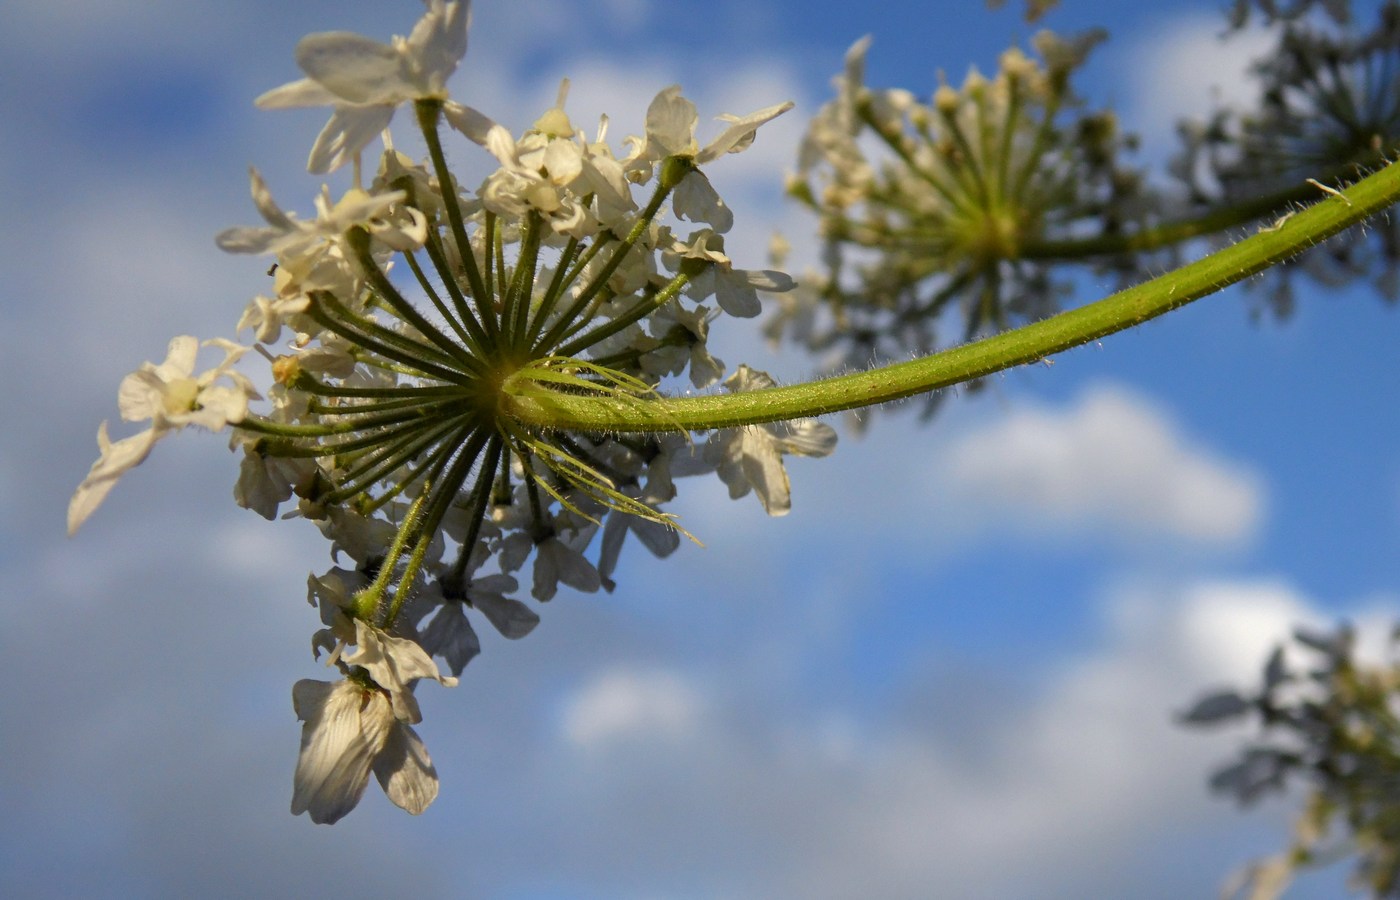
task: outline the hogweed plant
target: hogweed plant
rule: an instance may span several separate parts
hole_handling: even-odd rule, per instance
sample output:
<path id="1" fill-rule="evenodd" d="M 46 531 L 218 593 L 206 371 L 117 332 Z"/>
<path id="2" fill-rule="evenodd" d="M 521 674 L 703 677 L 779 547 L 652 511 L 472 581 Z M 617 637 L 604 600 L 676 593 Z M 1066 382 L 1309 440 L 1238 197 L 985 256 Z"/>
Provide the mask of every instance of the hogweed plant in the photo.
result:
<path id="1" fill-rule="evenodd" d="M 307 219 L 282 210 L 255 169 L 251 197 L 264 225 L 229 229 L 217 237 L 224 251 L 271 256 L 271 288 L 251 301 L 235 325 L 252 343 L 175 337 L 163 362 L 142 364 L 118 389 L 121 417 L 149 427 L 115 441 L 99 428 L 99 456 L 69 504 L 70 534 L 159 440 L 190 425 L 226 433 L 241 459 L 234 500 L 266 518 L 308 518 L 327 537 L 338 565 L 307 580 L 320 620 L 311 648 L 339 678 L 297 682 L 292 704 L 303 725 L 291 810 L 327 824 L 353 810 L 373 773 L 393 803 L 418 814 L 437 796 L 437 776 L 419 733 L 418 681 L 453 686 L 478 650 L 482 620 L 511 640 L 527 636 L 540 619 L 523 594 L 545 603 L 564 585 L 583 592 L 609 590 L 628 537 L 663 558 L 689 536 L 669 509 L 684 476 L 718 476 L 734 499 L 752 493 L 771 516 L 791 506 L 784 456 L 828 456 L 837 434 L 817 416 L 924 396 L 1124 330 L 1286 262 L 1370 241 L 1391 253 L 1390 225 L 1318 246 L 1400 199 L 1392 43 L 1374 37 L 1326 79 L 1274 66 L 1289 104 L 1373 103 L 1383 114 L 1323 123 L 1273 110 L 1231 129 L 1218 122 L 1182 156 L 1198 188 L 1175 197 L 1121 162 L 1131 144 L 1108 111 L 1087 110 L 1071 81 L 1099 36 L 1036 36 L 1031 53 L 1010 49 L 991 78 L 971 71 L 957 87 L 942 78 L 927 98 L 864 84 L 865 40 L 853 46 L 834 98 L 813 120 L 788 190 L 820 217 L 828 271 L 801 279 L 730 256 L 724 238 L 735 218 L 705 174 L 793 105 L 782 101 L 743 116 L 726 115 L 705 144 L 697 138 L 698 112 L 677 86 L 660 89 L 646 111 L 644 134 L 610 144 L 606 118 L 590 133 L 569 119 L 565 80 L 556 103 L 519 136 L 448 94 L 446 83 L 467 50 L 469 1 L 433 0 L 410 34 L 385 43 L 342 31 L 309 35 L 295 49 L 304 77 L 258 97 L 261 108 L 331 107 L 307 164 L 317 174 L 350 166 L 352 187 L 338 198 L 323 186 Z M 768 306 L 768 333 L 841 358 L 845 373 L 786 387 L 747 365 L 728 367 L 706 345 L 721 317 L 755 318 Z M 1074 266 L 1108 267 L 1140 282 L 1097 302 L 1060 312 Z M 1299 122 L 1317 156 L 1250 194 L 1232 174 L 1269 151 L 1296 163 Z M 1249 226 L 1250 236 L 1148 281 L 1141 276 L 1188 240 Z M 495 167 L 472 189 L 447 166 L 446 139 L 478 146 Z M 416 161 L 397 149 L 389 128 L 395 118 L 422 133 L 428 158 Z M 1259 6 L 1284 36 L 1319 26 L 1301 10 Z M 1347 142 L 1313 141 L 1312 132 L 1361 123 L 1372 131 Z M 260 357 L 271 369 L 265 398 L 238 366 Z M 952 323 L 954 341 L 938 341 L 934 329 Z M 203 345 L 214 366 L 196 365 Z M 1341 42 L 1354 32 L 1329 24 Z"/>

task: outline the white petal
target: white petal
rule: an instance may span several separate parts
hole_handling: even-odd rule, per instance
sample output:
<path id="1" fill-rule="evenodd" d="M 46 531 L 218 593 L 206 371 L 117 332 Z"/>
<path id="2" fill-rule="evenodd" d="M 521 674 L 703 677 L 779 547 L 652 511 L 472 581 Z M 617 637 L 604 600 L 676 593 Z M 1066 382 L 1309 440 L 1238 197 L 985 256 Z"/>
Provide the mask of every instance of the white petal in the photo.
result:
<path id="1" fill-rule="evenodd" d="M 544 603 L 551 600 L 557 592 L 558 583 L 562 582 L 585 592 L 596 592 L 603 584 L 596 569 L 584 558 L 579 550 L 570 546 L 557 537 L 551 537 L 537 545 L 533 577 L 532 596 Z"/>
<path id="2" fill-rule="evenodd" d="M 767 513 L 771 516 L 787 515 L 791 506 L 789 480 L 773 438 L 759 426 L 744 426 L 743 454 L 740 461 L 743 474 L 760 499 Z"/>
<path id="3" fill-rule="evenodd" d="M 794 107 L 794 102 L 788 101 L 783 103 L 760 110 L 741 118 L 735 119 L 719 136 L 696 155 L 695 160 L 696 164 L 703 164 L 713 160 L 726 153 L 739 151 L 751 144 L 757 129 L 762 125 Z"/>
<path id="4" fill-rule="evenodd" d="M 239 476 L 234 489 L 235 502 L 240 506 L 254 511 L 270 521 L 275 519 L 280 504 L 292 495 L 292 486 L 279 468 L 266 457 L 245 445 Z"/>
<path id="5" fill-rule="evenodd" d="M 442 605 L 429 623 L 420 633 L 423 646 L 433 654 L 444 659 L 454 676 L 460 675 L 464 669 L 481 651 L 479 639 L 465 614 L 462 602 L 450 602 Z"/>
<path id="6" fill-rule="evenodd" d="M 665 558 L 678 549 L 680 541 L 679 532 L 674 528 L 659 522 L 633 517 L 633 521 L 628 523 L 643 545 L 656 557 Z"/>
<path id="7" fill-rule="evenodd" d="M 777 293 L 793 290 L 796 286 L 796 282 L 786 273 L 774 270 L 741 270 L 749 285 L 758 290 Z"/>
<path id="8" fill-rule="evenodd" d="M 215 385 L 206 388 L 199 393 L 198 400 L 202 408 L 191 417 L 191 424 L 197 424 L 210 430 L 220 430 L 225 424 L 241 422 L 247 416 L 249 397 L 245 390 L 221 385 Z"/>
<path id="9" fill-rule="evenodd" d="M 302 679 L 293 686 L 293 702 L 298 718 L 304 721 L 299 755 L 295 774 L 291 812 L 296 815 L 306 811 L 317 824 L 332 824 L 356 807 L 366 786 L 373 761 L 383 749 L 394 721 L 387 699 L 377 691 L 368 692 L 348 681 L 329 683 Z"/>
<path id="10" fill-rule="evenodd" d="M 234 227 L 220 232 L 216 237 L 216 245 L 225 252 L 236 253 L 261 254 L 274 252 L 279 243 L 285 239 L 286 232 L 272 228 Z"/>
<path id="11" fill-rule="evenodd" d="M 394 102 L 411 97 L 413 85 L 404 78 L 402 57 L 393 47 L 351 32 L 326 32 L 307 35 L 297 45 L 295 55 L 299 67 L 309 76 L 343 101 L 355 104 Z"/>
<path id="12" fill-rule="evenodd" d="M 389 125 L 394 113 L 393 105 L 338 106 L 324 128 L 318 135 L 309 157 L 307 167 L 309 172 L 320 174 L 335 170 L 354 159 L 356 155 Z"/>
<path id="13" fill-rule="evenodd" d="M 438 781 L 435 769 L 424 745 L 414 730 L 401 722 L 395 722 L 389 731 L 388 738 L 382 750 L 373 762 L 373 770 L 386 795 L 396 805 L 414 815 L 421 814 L 432 802 L 438 794 Z"/>
<path id="14" fill-rule="evenodd" d="M 726 233 L 733 225 L 733 214 L 705 176 L 700 171 L 691 171 L 676 187 L 672 196 L 673 210 L 678 217 L 709 224 L 716 233 Z"/>
<path id="15" fill-rule="evenodd" d="M 544 164 L 551 182 L 557 185 L 568 185 L 582 173 L 583 163 L 581 151 L 578 145 L 567 139 L 556 139 L 550 141 L 545 149 Z"/>
<path id="16" fill-rule="evenodd" d="M 448 686 L 456 685 L 456 678 L 440 675 L 436 665 L 426 651 L 416 642 L 388 634 L 360 620 L 355 620 L 357 648 L 342 658 L 347 664 L 363 666 L 375 682 L 389 693 L 395 715 L 403 721 L 414 723 L 422 719 L 411 691 L 412 682 L 424 678 L 430 678 Z"/>
<path id="17" fill-rule="evenodd" d="M 268 91 L 256 98 L 255 105 L 262 109 L 287 108 L 332 105 L 341 101 L 339 97 L 312 79 L 301 79 L 278 87 Z"/>
<path id="18" fill-rule="evenodd" d="M 127 374 L 119 385 L 118 396 L 118 405 L 122 418 L 126 421 L 141 421 L 152 420 L 159 414 L 164 412 L 164 391 L 166 384 L 151 370 L 143 369 Z"/>
<path id="19" fill-rule="evenodd" d="M 483 613 L 503 636 L 512 640 L 521 638 L 530 633 L 540 621 L 539 616 L 522 602 L 511 598 L 502 597 L 498 594 L 484 593 L 472 596 L 472 605 Z"/>
<path id="20" fill-rule="evenodd" d="M 804 419 L 788 423 L 786 427 L 787 435 L 779 440 L 782 452 L 811 457 L 825 457 L 834 451 L 837 441 L 837 432 L 829 426 L 813 419 Z"/>
<path id="21" fill-rule="evenodd" d="M 649 154 L 658 159 L 665 156 L 694 153 L 696 146 L 693 135 L 698 116 L 694 104 L 680 95 L 680 86 L 672 85 L 659 92 L 649 106 L 646 116 L 646 132 Z"/>
<path id="22" fill-rule="evenodd" d="M 761 304 L 754 289 L 742 273 L 722 272 L 716 274 L 715 285 L 715 297 L 718 304 L 727 314 L 738 317 L 747 318 L 757 316 L 761 311 Z"/>
<path id="23" fill-rule="evenodd" d="M 99 428 L 98 439 L 101 454 L 71 498 L 67 514 L 67 530 L 70 537 L 103 501 L 120 476 L 144 460 L 159 437 L 166 433 L 150 429 L 113 443 L 109 440 L 105 421 Z"/>
<path id="24" fill-rule="evenodd" d="M 414 58 L 428 88 L 435 91 L 440 90 L 447 77 L 454 71 L 467 50 L 470 19 L 470 1 L 443 3 L 439 0 L 434 0 L 429 10 L 417 24 L 405 42 L 408 50 Z"/>
<path id="25" fill-rule="evenodd" d="M 176 377 L 188 377 L 192 375 L 199 346 L 198 339 L 189 335 L 180 335 L 171 339 L 168 345 L 166 360 L 154 369 L 163 380 L 168 381 Z"/>
<path id="26" fill-rule="evenodd" d="M 479 145 L 486 145 L 488 132 L 495 127 L 499 127 L 496 122 L 473 108 L 449 101 L 443 104 L 443 115 L 448 124 Z"/>

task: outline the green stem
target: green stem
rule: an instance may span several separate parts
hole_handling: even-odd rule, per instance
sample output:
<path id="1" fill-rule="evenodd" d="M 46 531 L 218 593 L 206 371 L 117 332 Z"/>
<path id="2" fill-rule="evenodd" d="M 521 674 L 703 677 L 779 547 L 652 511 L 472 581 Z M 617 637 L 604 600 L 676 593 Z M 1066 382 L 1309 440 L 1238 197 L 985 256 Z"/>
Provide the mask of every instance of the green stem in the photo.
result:
<path id="1" fill-rule="evenodd" d="M 1317 186 L 1304 182 L 1298 186 L 1208 211 L 1198 216 L 1166 222 L 1130 233 L 1104 235 L 1077 239 L 1024 242 L 1018 249 L 1018 257 L 1028 259 L 1069 260 L 1154 250 L 1174 245 L 1186 240 L 1244 226 L 1264 216 L 1278 213 L 1290 207 L 1316 198 L 1319 193 Z"/>
<path id="2" fill-rule="evenodd" d="M 1400 163 L 1393 163 L 1335 196 L 1326 197 L 1281 223 L 1182 268 L 1099 301 L 1002 334 L 916 360 L 803 384 L 734 394 L 648 401 L 622 405 L 605 398 L 559 394 L 543 397 L 537 390 L 529 397 L 508 395 L 503 405 L 525 427 L 610 432 L 648 432 L 713 429 L 788 420 L 865 407 L 910 397 L 1047 357 L 1152 319 L 1253 275 L 1303 251 L 1400 200 Z"/>
<path id="3" fill-rule="evenodd" d="M 455 185 L 440 141 L 437 127 L 442 107 L 442 101 L 433 99 L 420 99 L 415 102 L 415 111 L 439 181 L 441 195 L 451 231 L 482 323 L 488 335 L 493 338 L 498 336 L 495 313 L 491 307 L 491 295 L 486 289 L 468 236 L 456 193 Z M 485 251 L 490 253 L 490 244 Z"/>
<path id="4" fill-rule="evenodd" d="M 646 233 L 652 220 L 656 217 L 663 203 L 675 185 L 666 183 L 663 179 L 624 240 L 613 246 L 613 254 L 589 283 L 581 290 L 571 306 L 565 312 L 533 346 L 532 355 L 543 355 L 558 343 L 574 320 L 603 289 L 635 245 Z"/>

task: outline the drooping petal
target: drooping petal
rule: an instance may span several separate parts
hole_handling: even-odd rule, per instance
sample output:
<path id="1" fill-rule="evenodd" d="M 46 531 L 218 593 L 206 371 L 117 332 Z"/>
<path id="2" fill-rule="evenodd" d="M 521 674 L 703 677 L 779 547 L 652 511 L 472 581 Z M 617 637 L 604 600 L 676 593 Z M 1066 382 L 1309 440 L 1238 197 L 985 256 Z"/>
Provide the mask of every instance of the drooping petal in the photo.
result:
<path id="1" fill-rule="evenodd" d="M 734 220 L 733 214 L 705 176 L 700 171 L 692 171 L 677 185 L 672 196 L 673 210 L 677 216 L 691 221 L 704 222 L 710 225 L 714 232 L 724 234 L 732 228 Z"/>
<path id="2" fill-rule="evenodd" d="M 387 797 L 397 806 L 414 815 L 420 815 L 436 798 L 439 788 L 437 775 L 425 746 L 411 726 L 396 721 L 390 729 L 384 747 L 372 763 L 373 771 Z"/>
<path id="3" fill-rule="evenodd" d="M 743 430 L 742 449 L 740 464 L 744 476 L 760 499 L 766 512 L 771 516 L 787 515 L 791 508 L 790 483 L 775 441 L 769 433 L 760 426 L 745 426 Z"/>
<path id="4" fill-rule="evenodd" d="M 67 515 L 67 532 L 71 536 L 100 505 L 122 474 L 144 461 L 155 443 L 165 432 L 148 429 L 114 443 L 108 438 L 106 421 L 99 426 L 98 437 L 100 455 L 70 500 Z"/>
<path id="5" fill-rule="evenodd" d="M 293 686 L 293 704 L 297 715 L 304 723 L 295 775 L 291 812 L 296 815 L 306 812 L 316 824 L 332 824 L 351 811 L 363 795 L 374 760 L 383 749 L 395 722 L 388 700 L 378 691 L 367 691 L 350 681 L 331 683 L 302 679 Z"/>
<path id="6" fill-rule="evenodd" d="M 420 639 L 425 650 L 431 654 L 443 658 L 454 676 L 460 676 L 465 667 L 481 652 L 480 641 L 469 621 L 461 602 L 449 602 L 442 605 L 428 624 L 420 633 Z"/>

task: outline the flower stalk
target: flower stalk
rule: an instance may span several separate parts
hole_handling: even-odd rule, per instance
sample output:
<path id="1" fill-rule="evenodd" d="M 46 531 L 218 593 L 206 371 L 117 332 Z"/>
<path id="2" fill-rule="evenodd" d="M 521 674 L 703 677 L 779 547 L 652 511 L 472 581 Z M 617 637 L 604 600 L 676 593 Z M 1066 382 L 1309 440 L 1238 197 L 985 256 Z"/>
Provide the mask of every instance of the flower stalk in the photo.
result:
<path id="1" fill-rule="evenodd" d="M 1400 201 L 1400 163 L 1391 163 L 1365 179 L 1294 214 L 1276 228 L 1266 227 L 1240 242 L 1173 271 L 1090 304 L 1003 333 L 919 359 L 802 384 L 734 394 L 641 401 L 623 408 L 595 397 L 564 395 L 542 398 L 537 394 L 510 397 L 509 408 L 515 418 L 531 426 L 604 432 L 728 428 L 814 416 L 877 405 L 933 391 L 1050 356 L 1145 322 L 1234 284 L 1294 256 Z"/>

